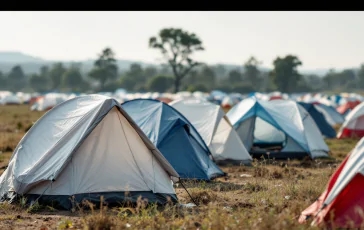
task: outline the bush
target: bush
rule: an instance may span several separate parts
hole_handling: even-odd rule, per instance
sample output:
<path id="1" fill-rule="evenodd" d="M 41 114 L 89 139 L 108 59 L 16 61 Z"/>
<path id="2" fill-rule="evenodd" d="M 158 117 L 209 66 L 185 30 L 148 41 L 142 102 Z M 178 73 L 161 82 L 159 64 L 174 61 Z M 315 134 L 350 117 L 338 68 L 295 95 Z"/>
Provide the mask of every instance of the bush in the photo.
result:
<path id="1" fill-rule="evenodd" d="M 150 79 L 147 84 L 147 89 L 148 87 L 150 91 L 159 92 L 161 93 L 165 92 L 173 86 L 174 79 L 170 76 L 159 75 Z"/>
<path id="2" fill-rule="evenodd" d="M 247 94 L 255 91 L 255 89 L 251 83 L 238 83 L 240 84 L 235 84 L 237 85 L 232 86 L 232 91 L 238 93 Z"/>
<path id="3" fill-rule="evenodd" d="M 190 92 L 200 91 L 203 92 L 208 92 L 208 90 L 206 86 L 202 84 L 198 84 L 194 85 L 189 85 L 186 90 Z"/>

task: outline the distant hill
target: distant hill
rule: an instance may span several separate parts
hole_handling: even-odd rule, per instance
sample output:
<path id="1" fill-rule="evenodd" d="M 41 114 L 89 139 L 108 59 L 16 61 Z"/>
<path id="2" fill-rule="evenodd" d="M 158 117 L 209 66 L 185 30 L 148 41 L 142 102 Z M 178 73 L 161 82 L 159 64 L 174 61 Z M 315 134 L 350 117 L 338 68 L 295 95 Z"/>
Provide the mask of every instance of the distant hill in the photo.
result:
<path id="1" fill-rule="evenodd" d="M 40 58 L 29 55 L 19 52 L 0 52 L 0 63 L 25 63 L 29 62 L 34 63 L 45 62 L 45 60 Z"/>
<path id="2" fill-rule="evenodd" d="M 0 72 L 9 72 L 13 66 L 20 64 L 26 74 L 37 73 L 43 65 L 49 65 L 59 61 L 48 60 L 30 55 L 19 52 L 4 52 L 0 51 Z M 159 66 L 154 64 L 138 61 L 128 60 L 124 60 L 118 59 L 117 62 L 118 67 L 122 73 L 123 72 L 129 69 L 131 64 L 137 63 L 144 67 L 150 66 L 159 67 Z M 76 62 L 81 64 L 81 72 L 87 72 L 91 70 L 93 66 L 94 60 L 90 59 L 89 60 L 79 61 Z M 307 74 L 316 74 L 322 76 L 327 73 L 330 69 L 319 69 L 315 70 L 301 70 L 302 73 Z M 220 64 L 214 65 L 223 65 L 226 71 L 230 71 L 234 69 L 238 69 L 243 70 L 242 66 L 230 64 Z M 61 61 L 67 66 L 75 62 L 70 60 L 71 61 Z M 265 71 L 269 71 L 270 69 L 262 66 L 261 70 Z"/>

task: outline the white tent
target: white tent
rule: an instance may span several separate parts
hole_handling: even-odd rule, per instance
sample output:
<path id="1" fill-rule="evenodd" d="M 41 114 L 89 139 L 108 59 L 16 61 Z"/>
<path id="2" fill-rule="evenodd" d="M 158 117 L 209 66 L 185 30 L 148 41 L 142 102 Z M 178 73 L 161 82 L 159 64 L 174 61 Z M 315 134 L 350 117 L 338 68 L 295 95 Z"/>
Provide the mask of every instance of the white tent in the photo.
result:
<path id="1" fill-rule="evenodd" d="M 48 110 L 61 103 L 67 100 L 69 96 L 65 94 L 59 93 L 48 93 L 43 96 L 42 96 L 32 105 L 30 109 L 33 111 L 43 111 Z"/>
<path id="2" fill-rule="evenodd" d="M 40 203 L 44 202 L 57 201 L 63 208 L 70 209 L 73 204 L 70 199 L 73 195 L 77 202 L 87 199 L 93 202 L 100 203 L 100 196 L 104 196 L 106 202 L 111 204 L 121 202 L 127 197 L 135 202 L 140 195 L 152 202 L 166 203 L 169 198 L 172 202 L 177 200 L 171 179 L 176 181 L 179 175 L 134 122 L 126 113 L 115 99 L 100 95 L 89 95 L 74 98 L 56 106 L 37 121 L 19 143 L 12 156 L 7 169 L 0 178 L 0 200 L 12 200 L 18 195 L 23 195 L 31 201 L 39 198 Z"/>
<path id="3" fill-rule="evenodd" d="M 301 158 L 308 155 L 312 158 L 321 157 L 328 157 L 329 149 L 323 139 L 320 131 L 315 122 L 307 111 L 299 104 L 291 100 L 282 100 L 264 101 L 251 97 L 244 100 L 232 108 L 227 114 L 228 117 L 247 149 L 256 157 L 267 156 L 267 152 L 271 158 Z M 267 150 L 267 145 L 269 148 L 274 147 L 274 151 Z"/>
<path id="4" fill-rule="evenodd" d="M 6 96 L 2 99 L 0 99 L 0 104 L 7 105 L 17 105 L 21 104 L 21 101 L 16 95 L 12 94 L 13 95 L 8 95 Z"/>
<path id="5" fill-rule="evenodd" d="M 364 136 L 364 102 L 362 102 L 353 109 L 346 117 L 345 121 L 341 127 L 337 135 L 338 138 L 345 138 L 358 137 L 360 138 Z"/>
<path id="6" fill-rule="evenodd" d="M 231 125 L 220 106 L 214 104 L 204 100 L 194 99 L 189 99 L 187 100 L 180 100 L 171 102 L 170 105 L 176 109 L 188 119 L 197 130 L 209 148 L 213 156 L 216 161 L 237 161 L 248 165 L 251 163 L 252 159 L 240 139 L 236 132 Z"/>

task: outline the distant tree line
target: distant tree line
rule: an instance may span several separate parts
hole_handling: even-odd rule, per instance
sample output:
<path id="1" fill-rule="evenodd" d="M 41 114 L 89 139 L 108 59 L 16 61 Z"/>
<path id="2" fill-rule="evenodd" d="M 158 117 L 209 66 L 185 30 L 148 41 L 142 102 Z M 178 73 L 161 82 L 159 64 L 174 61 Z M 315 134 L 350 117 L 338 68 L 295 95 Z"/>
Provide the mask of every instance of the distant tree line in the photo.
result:
<path id="1" fill-rule="evenodd" d="M 215 89 L 227 92 L 248 93 L 256 91 L 262 92 L 279 91 L 288 93 L 299 92 L 315 92 L 329 90 L 345 91 L 364 89 L 364 64 L 360 66 L 359 70 L 349 69 L 341 71 L 330 70 L 325 76 L 309 75 L 300 74 L 297 68 L 304 63 L 295 55 L 288 55 L 284 57 L 278 57 L 273 60 L 273 69 L 269 71 L 262 71 L 260 67 L 262 63 L 256 57 L 251 57 L 239 68 L 228 70 L 222 65 L 216 65 L 212 66 L 193 60 L 192 56 L 195 52 L 204 51 L 202 40 L 195 34 L 177 28 L 167 28 L 161 30 L 158 35 L 149 39 L 149 46 L 160 51 L 165 61 L 159 68 L 151 66 L 143 68 L 140 64 L 132 64 L 128 70 L 120 71 L 116 63 L 115 54 L 111 48 L 105 48 L 98 56 L 91 71 L 87 73 L 80 72 L 81 64 L 75 63 L 68 67 L 61 63 L 56 63 L 49 66 L 43 66 L 38 73 L 28 75 L 23 72 L 21 65 L 16 65 L 7 73 L 0 72 L 0 90 L 45 92 L 49 91 L 80 92 L 114 91 L 119 88 L 124 88 L 129 91 L 136 92 L 145 92 L 149 91 L 158 92 L 197 91 L 209 92 Z"/>

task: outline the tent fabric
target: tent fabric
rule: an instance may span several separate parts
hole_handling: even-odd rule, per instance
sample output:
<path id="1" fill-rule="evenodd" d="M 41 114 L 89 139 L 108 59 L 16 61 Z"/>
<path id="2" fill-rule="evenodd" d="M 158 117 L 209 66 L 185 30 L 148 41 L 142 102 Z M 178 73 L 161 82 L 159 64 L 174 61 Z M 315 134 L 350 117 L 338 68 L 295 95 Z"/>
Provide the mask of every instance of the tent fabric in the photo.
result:
<path id="1" fill-rule="evenodd" d="M 360 104 L 360 101 L 356 101 L 358 100 L 354 101 L 349 101 L 342 105 L 336 108 L 336 109 L 339 113 L 344 115 L 346 113 L 351 110 L 353 110 L 356 106 Z"/>
<path id="2" fill-rule="evenodd" d="M 313 119 L 323 135 L 328 138 L 335 138 L 336 136 L 336 132 L 330 125 L 326 120 L 322 113 L 321 113 L 317 110 L 313 104 L 301 102 L 297 102 L 302 106 L 303 106 Z"/>
<path id="3" fill-rule="evenodd" d="M 39 196 L 43 194 L 56 199 L 63 197 L 69 198 L 75 195 L 86 198 L 92 194 L 97 197 L 104 193 L 113 192 L 123 193 L 128 192 L 149 192 L 151 197 L 156 197 L 150 202 L 165 202 L 165 200 L 158 200 L 159 194 L 164 194 L 176 199 L 171 179 L 177 182 L 179 175 L 164 157 L 114 99 L 99 95 L 89 95 L 72 98 L 56 106 L 37 121 L 19 143 L 12 156 L 7 169 L 0 178 L 0 196 L 2 200 L 13 199 L 16 195 L 33 196 Z M 69 207 L 69 200 L 63 202 L 64 209 Z"/>
<path id="4" fill-rule="evenodd" d="M 364 198 L 363 194 L 364 174 L 364 138 L 362 138 L 341 164 L 331 178 L 326 189 L 322 194 L 318 200 L 301 213 L 299 221 L 301 223 L 305 222 L 310 215 L 314 219 L 313 223 L 317 225 L 324 223 L 337 227 L 342 228 L 348 227 L 353 228 L 358 228 L 363 226 L 364 222 L 361 209 L 362 211 L 364 208 Z M 330 217 L 333 213 L 333 219 Z"/>
<path id="5" fill-rule="evenodd" d="M 136 99 L 123 103 L 121 106 L 132 118 L 177 171 L 181 178 L 192 179 L 210 180 L 216 177 L 225 175 L 212 160 L 211 152 L 206 144 L 193 125 L 180 113 L 176 109 L 161 101 L 150 99 Z"/>
<path id="6" fill-rule="evenodd" d="M 319 104 L 314 104 L 315 108 L 324 115 L 325 118 L 328 123 L 332 126 L 339 125 L 343 124 L 345 120 L 343 116 L 339 113 L 336 110 L 336 109 L 331 106 L 328 106 L 323 104 L 317 103 Z"/>
<path id="7" fill-rule="evenodd" d="M 312 158 L 323 157 L 328 157 L 329 150 L 321 135 L 320 131 L 312 118 L 305 109 L 294 101 L 286 100 L 263 101 L 252 97 L 244 100 L 232 108 L 227 114 L 228 117 L 234 127 L 248 150 L 252 149 L 252 143 L 246 141 L 247 138 L 251 140 L 255 133 L 265 134 L 260 137 L 260 141 L 265 141 L 269 144 L 269 139 L 264 139 L 264 135 L 272 139 L 269 134 L 264 133 L 267 126 L 261 125 L 255 120 L 249 118 L 259 118 L 272 126 L 286 135 L 285 147 L 279 152 L 290 152 L 292 157 L 299 153 L 304 153 Z M 270 152 L 272 158 L 278 153 L 274 152 Z M 245 123 L 249 121 L 249 125 Z M 250 128 L 249 130 L 245 129 L 248 127 Z M 246 133 L 242 137 L 242 133 Z"/>
<path id="8" fill-rule="evenodd" d="M 338 138 L 347 138 L 358 137 L 360 138 L 364 136 L 364 102 L 354 108 L 347 116 L 337 135 Z"/>
<path id="9" fill-rule="evenodd" d="M 0 104 L 7 105 L 17 105 L 22 104 L 21 100 L 15 95 L 8 95 L 1 99 L 0 97 Z"/>
<path id="10" fill-rule="evenodd" d="M 243 164 L 250 165 L 252 160 L 252 159 L 236 132 L 230 123 L 221 107 L 205 100 L 195 99 L 187 99 L 171 102 L 169 105 L 176 109 L 188 119 L 197 130 L 209 148 L 213 156 L 216 161 L 235 161 Z"/>

